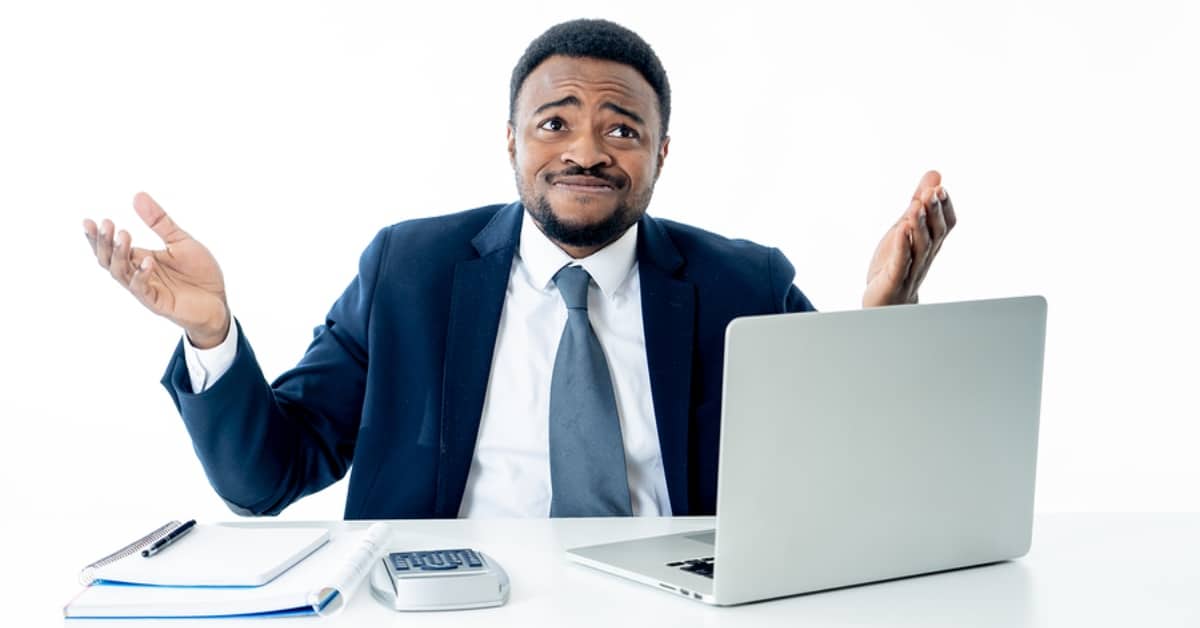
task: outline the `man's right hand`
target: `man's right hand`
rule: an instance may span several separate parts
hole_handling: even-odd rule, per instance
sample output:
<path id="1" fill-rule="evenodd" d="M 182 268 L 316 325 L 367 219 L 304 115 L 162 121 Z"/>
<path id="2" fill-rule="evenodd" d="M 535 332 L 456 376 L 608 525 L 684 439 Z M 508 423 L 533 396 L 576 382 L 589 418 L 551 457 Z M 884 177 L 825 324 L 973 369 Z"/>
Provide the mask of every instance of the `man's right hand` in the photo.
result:
<path id="1" fill-rule="evenodd" d="M 169 319 L 184 329 L 191 343 L 201 349 L 215 347 L 226 338 L 231 323 L 222 274 L 217 262 L 208 249 L 181 229 L 149 195 L 141 192 L 134 197 L 134 208 L 143 221 L 160 237 L 165 245 L 163 251 L 131 247 L 131 236 L 124 229 L 114 234 L 114 224 L 106 218 L 99 227 L 90 218 L 84 221 L 85 234 L 100 266 L 150 310 Z"/>

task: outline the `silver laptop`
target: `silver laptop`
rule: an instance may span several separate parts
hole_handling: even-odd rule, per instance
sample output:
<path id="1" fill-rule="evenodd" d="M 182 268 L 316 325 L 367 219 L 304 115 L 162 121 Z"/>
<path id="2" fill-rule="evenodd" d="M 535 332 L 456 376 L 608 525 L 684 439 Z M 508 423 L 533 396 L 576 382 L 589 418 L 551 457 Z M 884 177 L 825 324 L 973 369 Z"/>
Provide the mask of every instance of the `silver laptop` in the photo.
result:
<path id="1" fill-rule="evenodd" d="M 847 312 L 795 314 L 739 318 L 728 326 L 726 345 L 716 529 L 576 548 L 566 553 L 571 560 L 710 604 L 731 605 L 1012 559 L 1028 553 L 1031 537 L 1046 314 L 1046 300 L 1037 296 L 944 304 L 901 306 Z"/>

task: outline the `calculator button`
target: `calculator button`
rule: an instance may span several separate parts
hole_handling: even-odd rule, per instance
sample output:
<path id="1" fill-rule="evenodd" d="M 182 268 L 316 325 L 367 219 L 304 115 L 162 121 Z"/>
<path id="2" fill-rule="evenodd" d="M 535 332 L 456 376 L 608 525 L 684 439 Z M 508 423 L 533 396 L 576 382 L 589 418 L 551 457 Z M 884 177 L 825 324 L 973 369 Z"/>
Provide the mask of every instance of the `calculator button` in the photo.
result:
<path id="1" fill-rule="evenodd" d="M 445 571 L 454 570 L 458 568 L 457 566 L 451 564 L 435 565 L 424 563 L 420 567 L 421 570 L 426 571 Z"/>
<path id="2" fill-rule="evenodd" d="M 457 569 L 457 565 L 444 561 L 440 556 L 434 555 L 425 555 L 421 557 L 420 569 L 430 571 L 452 570 Z"/>

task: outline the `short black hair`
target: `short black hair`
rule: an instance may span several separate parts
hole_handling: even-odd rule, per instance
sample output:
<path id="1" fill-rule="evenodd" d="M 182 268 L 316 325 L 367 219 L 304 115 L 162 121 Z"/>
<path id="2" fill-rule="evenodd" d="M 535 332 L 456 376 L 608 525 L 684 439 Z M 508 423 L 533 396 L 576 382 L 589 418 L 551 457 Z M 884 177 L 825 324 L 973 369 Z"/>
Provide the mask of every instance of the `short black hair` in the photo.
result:
<path id="1" fill-rule="evenodd" d="M 666 73 L 659 59 L 649 44 L 634 32 L 613 22 L 600 19 L 578 19 L 554 25 L 532 41 L 513 69 L 510 84 L 510 100 L 509 121 L 513 122 L 518 92 L 529 74 L 546 59 L 555 55 L 612 61 L 632 67 L 642 75 L 657 94 L 663 137 L 667 135 L 670 112 L 670 87 Z"/>

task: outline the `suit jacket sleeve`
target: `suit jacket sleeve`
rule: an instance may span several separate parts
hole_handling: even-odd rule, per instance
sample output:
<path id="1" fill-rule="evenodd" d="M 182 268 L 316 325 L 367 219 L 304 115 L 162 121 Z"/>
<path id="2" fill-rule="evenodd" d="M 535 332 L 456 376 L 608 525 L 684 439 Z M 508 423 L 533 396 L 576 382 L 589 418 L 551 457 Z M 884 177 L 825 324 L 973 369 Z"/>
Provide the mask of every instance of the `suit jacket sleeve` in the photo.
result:
<path id="1" fill-rule="evenodd" d="M 778 295 L 776 301 L 779 305 L 781 313 L 787 313 L 815 311 L 815 307 L 794 283 L 795 271 L 794 267 L 778 248 L 771 248 L 768 255 L 768 266 L 771 277 L 771 283 L 773 295 Z"/>
<path id="2" fill-rule="evenodd" d="M 324 325 L 315 328 L 313 340 L 299 364 L 268 385 L 240 324 L 237 354 L 232 366 L 212 387 L 199 394 L 193 394 L 180 342 L 161 381 L 178 408 L 209 480 L 216 491 L 237 514 L 277 514 L 289 504 L 342 478 L 350 466 L 362 411 L 367 364 L 367 341 L 377 276 L 387 249 L 386 232 L 381 231 L 361 256 L 358 274 L 331 308 Z"/>

